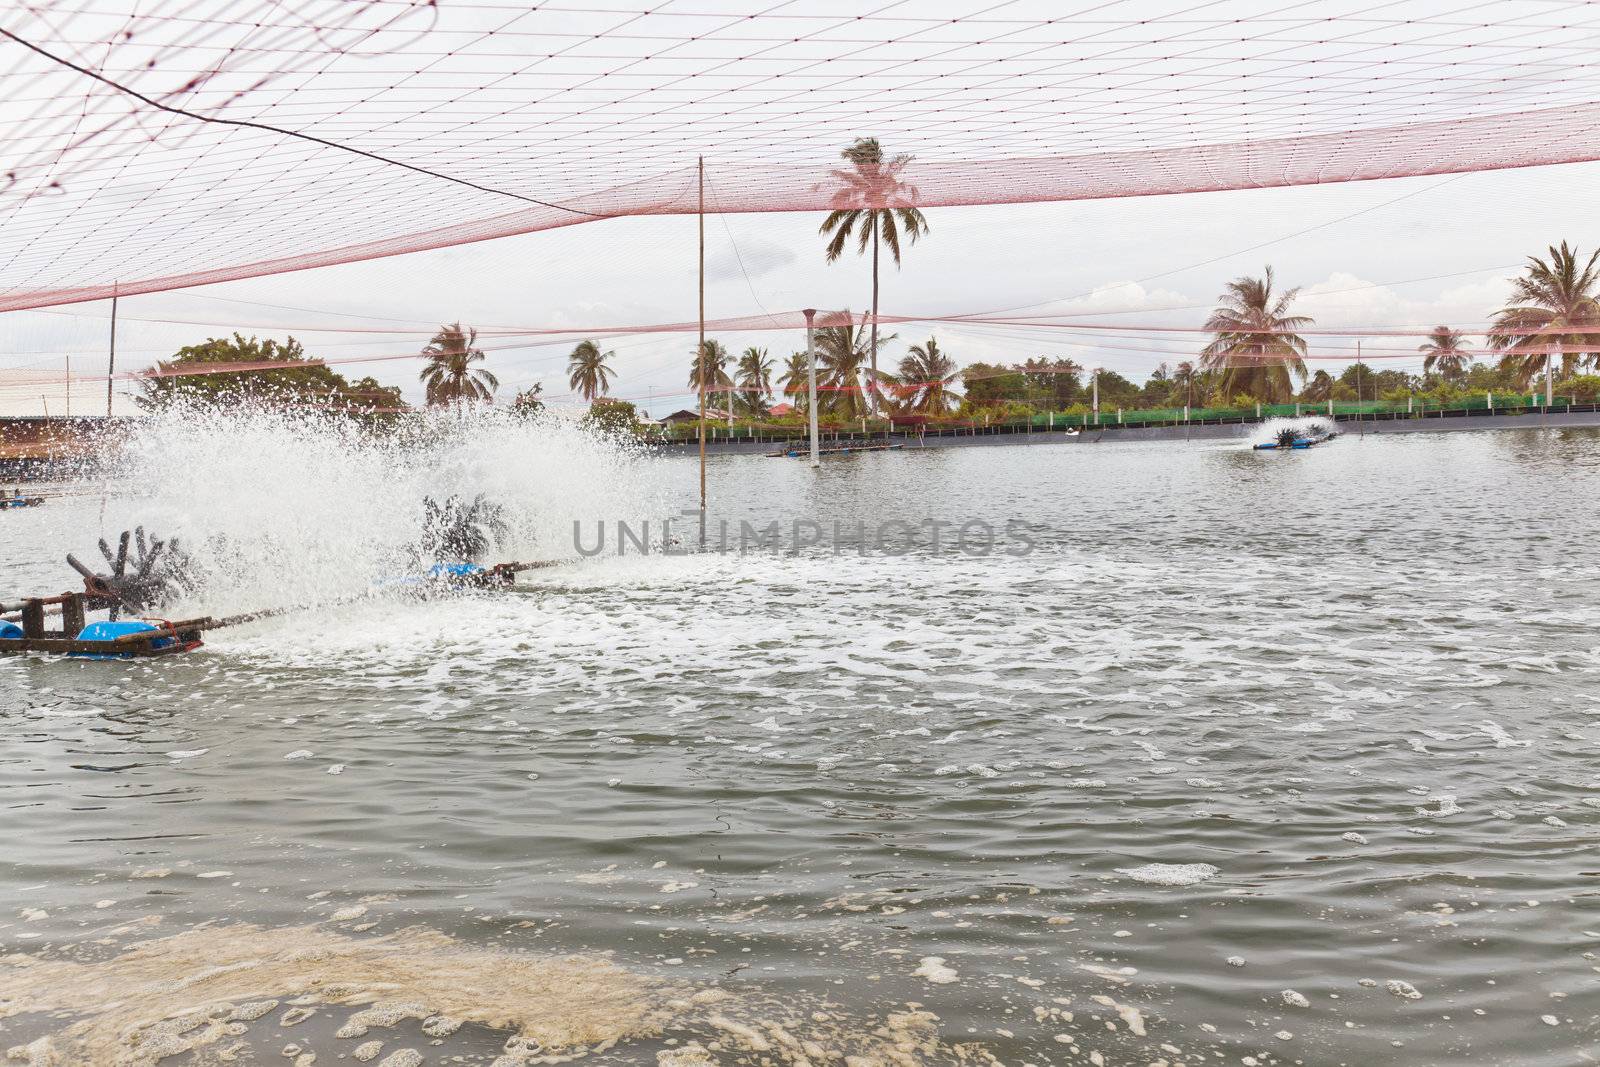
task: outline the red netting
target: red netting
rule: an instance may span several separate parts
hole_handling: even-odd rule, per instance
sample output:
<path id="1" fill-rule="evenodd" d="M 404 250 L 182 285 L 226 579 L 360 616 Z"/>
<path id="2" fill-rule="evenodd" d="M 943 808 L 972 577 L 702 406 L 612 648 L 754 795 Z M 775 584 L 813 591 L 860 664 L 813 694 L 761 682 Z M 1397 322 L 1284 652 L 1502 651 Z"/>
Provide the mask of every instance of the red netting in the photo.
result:
<path id="1" fill-rule="evenodd" d="M 1402 0 L 1379 7 L 1357 2 L 1191 4 L 1162 0 L 1092 5 L 1076 13 L 1046 0 L 829 10 L 791 4 L 745 9 L 723 0 L 627 9 L 586 1 L 538 6 L 483 0 L 436 5 L 422 0 L 44 0 L 0 15 L 0 311 L 145 292 L 385 256 L 617 216 L 695 211 L 695 158 L 708 158 L 708 211 L 815 211 L 833 205 L 840 148 L 858 136 L 880 136 L 889 151 L 912 154 L 897 199 L 924 207 L 1178 193 L 1518 167 L 1600 158 L 1600 103 L 1591 57 L 1600 27 L 1594 6 L 1570 0 L 1499 0 L 1492 6 Z"/>

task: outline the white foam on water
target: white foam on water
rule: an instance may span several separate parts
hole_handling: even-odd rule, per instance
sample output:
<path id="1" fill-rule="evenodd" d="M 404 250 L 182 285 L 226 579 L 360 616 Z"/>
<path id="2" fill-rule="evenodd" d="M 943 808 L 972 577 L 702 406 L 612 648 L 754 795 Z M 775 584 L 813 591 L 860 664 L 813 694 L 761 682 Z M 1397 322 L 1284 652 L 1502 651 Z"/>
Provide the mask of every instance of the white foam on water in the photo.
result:
<path id="1" fill-rule="evenodd" d="M 1192 885 L 1206 881 L 1220 873 L 1219 868 L 1208 863 L 1178 864 L 1152 863 L 1132 868 L 1115 868 L 1116 872 L 1134 880 L 1150 884 L 1178 887 Z"/>
<path id="2" fill-rule="evenodd" d="M 919 965 L 912 973 L 933 984 L 951 984 L 957 982 L 959 977 L 956 971 L 947 965 L 943 957 L 929 956 L 921 959 Z"/>

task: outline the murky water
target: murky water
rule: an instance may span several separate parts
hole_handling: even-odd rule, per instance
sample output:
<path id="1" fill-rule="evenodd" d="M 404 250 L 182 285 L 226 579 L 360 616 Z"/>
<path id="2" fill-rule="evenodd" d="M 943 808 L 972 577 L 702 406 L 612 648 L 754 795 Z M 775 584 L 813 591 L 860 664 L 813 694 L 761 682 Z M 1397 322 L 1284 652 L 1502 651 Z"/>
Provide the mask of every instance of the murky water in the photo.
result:
<path id="1" fill-rule="evenodd" d="M 511 1029 L 543 1035 L 516 1063 L 584 1051 L 604 1063 L 1106 1063 L 1573 1065 L 1596 1058 L 1600 939 L 1600 546 L 1600 433 L 1533 430 L 1356 439 L 1282 455 L 1211 442 L 930 450 L 831 460 L 819 473 L 792 459 L 712 458 L 712 526 L 816 520 L 824 543 L 799 552 L 600 558 L 532 575 L 516 592 L 413 604 L 363 602 L 215 633 L 198 654 L 148 663 L 0 660 L 0 801 L 5 815 L 0 952 L 15 954 L 0 971 L 0 1047 L 91 1024 L 102 1051 L 130 1041 L 153 1063 L 150 1023 L 179 1012 L 167 1058 L 248 997 L 284 999 L 269 1015 L 199 1045 L 273 1063 L 287 1043 L 334 1060 L 376 1036 L 436 1063 L 494 1061 Z M 93 549 L 100 500 L 90 495 L 0 517 L 8 586 L 70 588 L 61 551 Z M 627 467 L 651 494 L 631 520 L 693 502 L 693 465 L 672 457 Z M 404 993 L 422 1008 L 363 1038 L 334 1036 L 357 1005 Z M 984 556 L 952 540 L 967 519 L 999 531 Z M 950 522 L 935 550 L 928 525 L 875 538 L 884 519 Z M 418 1028 L 428 1015 L 469 1021 L 460 1031 Z M 303 1023 L 282 1014 L 295 997 L 319 1012 Z"/>

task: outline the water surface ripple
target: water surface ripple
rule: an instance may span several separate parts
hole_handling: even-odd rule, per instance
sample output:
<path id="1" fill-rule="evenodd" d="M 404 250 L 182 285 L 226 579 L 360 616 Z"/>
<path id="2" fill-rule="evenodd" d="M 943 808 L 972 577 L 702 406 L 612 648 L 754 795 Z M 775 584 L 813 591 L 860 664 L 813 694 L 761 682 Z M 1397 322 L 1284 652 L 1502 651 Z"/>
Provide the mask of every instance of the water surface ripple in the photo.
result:
<path id="1" fill-rule="evenodd" d="M 607 952 L 628 969 L 820 1003 L 875 1018 L 921 1004 L 950 1041 L 970 1042 L 1004 1064 L 1135 1063 L 1478 1064 L 1565 1067 L 1595 1056 L 1600 798 L 1600 437 L 1591 431 L 1525 431 L 1344 439 L 1307 453 L 1257 454 L 1217 442 L 961 449 L 852 457 L 813 473 L 801 461 L 716 456 L 710 472 L 714 514 L 734 521 L 1023 520 L 1035 551 L 977 556 L 921 542 L 900 556 L 855 550 L 605 559 L 539 573 L 515 594 L 398 607 L 366 603 L 214 634 L 201 654 L 149 663 L 0 660 L 0 798 L 5 829 L 0 952 L 63 953 L 136 919 L 158 934 L 221 918 L 270 928 L 325 921 L 362 901 L 377 934 L 419 924 L 472 944 L 552 953 Z M 65 588 L 59 554 L 98 531 L 93 499 L 0 517 L 9 582 Z M 1163 884 L 1153 864 L 1215 867 L 1192 884 Z M 691 464 L 666 457 L 659 477 L 692 492 Z M 603 1062 L 655 1062 L 624 1042 Z"/>

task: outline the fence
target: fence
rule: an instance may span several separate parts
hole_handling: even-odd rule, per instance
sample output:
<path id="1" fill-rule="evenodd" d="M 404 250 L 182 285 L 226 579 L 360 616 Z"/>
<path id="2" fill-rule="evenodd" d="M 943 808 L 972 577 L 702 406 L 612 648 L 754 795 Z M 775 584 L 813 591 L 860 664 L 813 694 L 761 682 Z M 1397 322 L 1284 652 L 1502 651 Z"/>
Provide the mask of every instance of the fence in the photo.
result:
<path id="1" fill-rule="evenodd" d="M 1246 424 L 1271 418 L 1328 416 L 1330 405 L 1326 402 L 1238 407 L 1101 410 L 1098 419 L 1090 412 L 1039 413 L 1020 418 L 874 418 L 827 424 L 820 430 L 824 441 L 879 439 L 895 436 L 955 436 L 1163 426 Z M 1428 404 L 1418 397 L 1408 401 L 1333 402 L 1332 417 L 1339 422 L 1364 419 L 1377 421 L 1551 412 L 1600 412 L 1600 404 L 1578 401 L 1572 396 L 1555 396 L 1547 409 L 1542 394 L 1498 394 L 1472 397 L 1446 405 Z M 777 443 L 806 438 L 805 425 L 741 421 L 732 426 L 707 420 L 707 439 L 711 442 Z M 660 439 L 672 444 L 698 441 L 698 424 L 689 421 L 661 429 Z"/>

